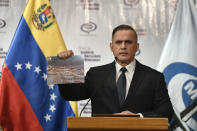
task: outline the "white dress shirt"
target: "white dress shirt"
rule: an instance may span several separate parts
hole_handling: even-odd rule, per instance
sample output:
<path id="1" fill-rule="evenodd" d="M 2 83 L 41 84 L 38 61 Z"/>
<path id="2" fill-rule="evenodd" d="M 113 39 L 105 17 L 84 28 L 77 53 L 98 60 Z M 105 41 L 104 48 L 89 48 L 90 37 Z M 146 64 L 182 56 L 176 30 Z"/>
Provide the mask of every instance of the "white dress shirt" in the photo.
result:
<path id="1" fill-rule="evenodd" d="M 136 62 L 135 58 L 131 63 L 124 67 L 128 70 L 125 72 L 126 80 L 126 91 L 125 100 L 126 98 L 127 97 L 130 86 L 133 76 L 135 68 Z M 117 81 L 122 72 L 119 70 L 123 67 L 121 65 L 116 62 L 115 66 L 116 68 L 116 84 L 117 82 Z"/>
<path id="2" fill-rule="evenodd" d="M 124 67 L 128 70 L 125 72 L 126 80 L 126 91 L 125 100 L 128 94 L 128 90 L 129 92 L 131 82 L 134 74 L 136 64 L 136 60 L 134 59 L 131 63 Z M 123 67 L 121 65 L 116 62 L 115 66 L 116 68 L 116 84 L 117 82 L 117 81 L 122 72 L 119 70 Z M 139 114 L 142 119 L 143 117 L 144 116 L 140 113 L 136 113 Z"/>

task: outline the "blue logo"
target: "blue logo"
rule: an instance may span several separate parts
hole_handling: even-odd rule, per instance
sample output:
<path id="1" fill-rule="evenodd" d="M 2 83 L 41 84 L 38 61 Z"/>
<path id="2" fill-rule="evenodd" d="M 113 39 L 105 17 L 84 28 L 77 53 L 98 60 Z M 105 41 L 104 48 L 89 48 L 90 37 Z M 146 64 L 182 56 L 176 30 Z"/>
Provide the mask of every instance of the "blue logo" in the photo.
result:
<path id="1" fill-rule="evenodd" d="M 191 79 L 189 80 L 187 80 L 184 84 L 182 90 L 182 96 L 185 106 L 186 107 L 187 107 L 193 104 L 193 102 L 197 101 L 197 80 Z M 193 113 L 193 117 L 197 122 L 197 113 L 195 113 L 194 115 Z"/>
<path id="2" fill-rule="evenodd" d="M 191 65 L 186 63 L 177 62 L 169 65 L 164 69 L 163 73 L 164 73 L 167 86 L 169 88 L 169 85 L 175 81 L 177 81 L 173 83 L 178 83 L 177 85 L 181 86 L 182 87 L 177 87 L 174 85 L 170 87 L 171 88 L 172 88 L 177 91 L 176 92 L 178 95 L 178 92 L 181 92 L 181 96 L 178 98 L 174 98 L 174 99 L 178 99 L 179 101 L 183 100 L 182 101 L 185 107 L 186 108 L 182 110 L 188 110 L 187 112 L 189 113 L 190 110 L 188 108 L 190 105 L 195 104 L 193 103 L 197 101 L 197 68 Z M 195 112 L 194 112 L 191 117 L 197 122 L 197 113 Z M 173 81 L 170 80 L 174 79 L 173 80 Z M 179 98 L 181 98 L 182 96 L 182 99 Z M 181 83 L 183 84 L 180 84 Z"/>

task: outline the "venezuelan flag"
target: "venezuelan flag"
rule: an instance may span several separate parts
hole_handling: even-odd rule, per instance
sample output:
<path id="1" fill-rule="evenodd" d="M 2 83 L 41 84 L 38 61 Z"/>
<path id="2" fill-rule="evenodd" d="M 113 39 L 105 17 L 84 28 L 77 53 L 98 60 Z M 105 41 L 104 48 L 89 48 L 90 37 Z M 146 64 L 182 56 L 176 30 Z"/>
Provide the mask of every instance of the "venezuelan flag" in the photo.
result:
<path id="1" fill-rule="evenodd" d="M 46 72 L 46 56 L 55 56 L 61 51 L 66 49 L 63 39 L 60 32 L 52 9 L 50 4 L 48 0 L 29 0 L 27 4 L 16 31 L 7 55 L 4 62 L 2 72 L 0 87 L 0 125 L 3 127 L 4 131 L 38 131 L 42 130 L 49 131 L 56 131 L 66 130 L 66 117 L 75 115 L 73 110 L 71 107 L 69 102 L 63 100 L 60 95 L 57 85 L 50 85 L 48 86 L 46 81 L 47 77 Z"/>

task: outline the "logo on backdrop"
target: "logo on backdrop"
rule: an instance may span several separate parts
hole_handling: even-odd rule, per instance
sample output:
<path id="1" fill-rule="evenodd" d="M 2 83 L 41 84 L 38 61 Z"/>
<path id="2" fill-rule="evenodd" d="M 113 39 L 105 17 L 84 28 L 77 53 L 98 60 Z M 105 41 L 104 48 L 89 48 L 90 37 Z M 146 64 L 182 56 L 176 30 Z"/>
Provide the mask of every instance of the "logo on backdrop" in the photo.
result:
<path id="1" fill-rule="evenodd" d="M 47 5 L 48 4 L 45 4 L 41 5 L 35 12 L 34 10 L 34 14 L 32 20 L 34 25 L 38 30 L 42 30 L 43 31 L 50 27 L 55 21 L 55 17 L 52 9 L 51 6 Z"/>
<path id="2" fill-rule="evenodd" d="M 182 120 L 186 122 L 189 120 L 195 122 L 193 123 L 197 123 L 197 110 L 195 109 L 197 102 L 197 67 L 195 67 L 192 65 L 186 63 L 176 62 L 178 63 L 173 63 L 169 65 L 165 68 L 163 72 L 165 76 L 166 82 L 168 89 L 172 102 L 173 103 L 177 103 L 175 102 L 179 101 L 179 104 L 176 104 L 176 108 L 181 112 L 179 112 Z"/>
<path id="3" fill-rule="evenodd" d="M 138 4 L 140 0 L 123 0 L 124 4 L 127 6 L 133 6 Z"/>
<path id="4" fill-rule="evenodd" d="M 6 21 L 0 18 L 0 29 L 5 27 L 6 25 Z"/>
<path id="5" fill-rule="evenodd" d="M 84 32 L 89 33 L 95 31 L 97 29 L 97 25 L 95 23 L 91 22 L 87 23 L 81 25 L 81 30 Z"/>

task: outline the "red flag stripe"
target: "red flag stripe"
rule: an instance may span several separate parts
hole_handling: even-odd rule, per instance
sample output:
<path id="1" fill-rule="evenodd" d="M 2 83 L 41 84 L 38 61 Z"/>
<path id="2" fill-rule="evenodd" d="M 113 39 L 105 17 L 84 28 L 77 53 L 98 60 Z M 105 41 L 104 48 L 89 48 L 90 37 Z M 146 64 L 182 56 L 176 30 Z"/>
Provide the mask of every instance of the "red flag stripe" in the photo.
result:
<path id="1" fill-rule="evenodd" d="M 32 131 L 38 131 L 43 130 L 33 110 L 32 110 L 31 106 L 23 93 L 6 64 L 4 61 L 3 67 L 1 80 L 0 87 L 0 116 L 1 118 L 0 125 L 3 126 L 4 131 L 24 131 L 31 128 Z"/>

